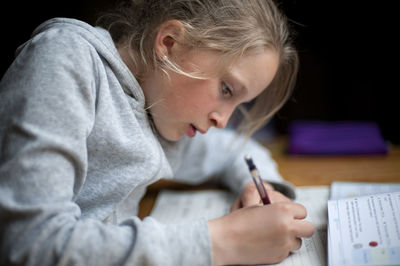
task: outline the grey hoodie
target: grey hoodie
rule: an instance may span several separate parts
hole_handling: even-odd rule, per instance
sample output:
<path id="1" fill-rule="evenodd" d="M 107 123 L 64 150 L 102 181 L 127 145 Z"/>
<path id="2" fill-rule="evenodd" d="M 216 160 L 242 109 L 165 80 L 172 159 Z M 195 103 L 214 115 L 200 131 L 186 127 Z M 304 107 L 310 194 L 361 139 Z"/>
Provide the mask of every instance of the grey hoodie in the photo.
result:
<path id="1" fill-rule="evenodd" d="M 136 217 L 138 204 L 148 185 L 162 178 L 168 179 L 172 178 L 191 183 L 199 183 L 212 176 L 238 193 L 246 183 L 251 181 L 243 159 L 244 154 L 251 153 L 263 176 L 273 181 L 282 181 L 266 149 L 251 140 L 243 147 L 240 141 L 231 142 L 234 133 L 224 130 L 212 130 L 206 135 L 171 143 L 159 137 L 150 124 L 145 109 L 144 95 L 138 83 L 121 59 L 108 32 L 77 20 L 57 18 L 47 21 L 36 29 L 31 39 L 18 49 L 18 55 L 2 79 L 0 86 L 0 265 L 173 265 L 212 265 L 212 252 L 206 219 L 202 219 L 195 222 L 165 225 L 152 218 L 140 219 Z"/>

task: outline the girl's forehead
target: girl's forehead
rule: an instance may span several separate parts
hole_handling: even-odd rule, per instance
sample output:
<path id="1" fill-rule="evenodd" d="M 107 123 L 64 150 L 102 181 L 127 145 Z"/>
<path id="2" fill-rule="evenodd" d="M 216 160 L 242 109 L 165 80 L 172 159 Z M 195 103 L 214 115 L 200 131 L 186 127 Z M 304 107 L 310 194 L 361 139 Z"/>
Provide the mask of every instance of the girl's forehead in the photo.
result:
<path id="1" fill-rule="evenodd" d="M 266 48 L 255 49 L 240 56 L 228 55 L 215 50 L 205 49 L 197 49 L 195 48 L 181 55 L 184 57 L 180 60 L 185 66 L 185 68 L 194 72 L 205 78 L 216 78 L 229 79 L 229 81 L 234 81 L 236 85 L 245 88 L 256 87 L 258 91 L 262 87 L 266 87 L 271 81 L 278 67 L 278 56 L 274 49 Z"/>
<path id="2" fill-rule="evenodd" d="M 225 54 L 219 53 L 218 55 L 219 57 L 215 65 L 222 73 L 226 73 L 231 71 L 236 68 L 236 69 L 245 68 L 249 68 L 254 61 L 261 58 L 262 59 L 257 61 L 266 61 L 266 64 L 275 64 L 278 58 L 278 54 L 274 49 L 266 47 L 260 47 L 253 49 L 249 50 L 242 54 L 238 55 Z M 268 59 L 272 58 L 274 60 L 264 60 L 266 59 L 265 55 L 268 54 Z"/>
<path id="3" fill-rule="evenodd" d="M 234 57 L 225 55 L 223 53 L 218 51 L 209 49 L 194 48 L 189 51 L 185 53 L 183 53 L 180 61 L 184 64 L 190 68 L 200 71 L 202 75 L 209 78 L 213 78 L 225 75 L 232 67 L 234 61 Z"/>
<path id="4" fill-rule="evenodd" d="M 228 72 L 242 84 L 240 85 L 245 87 L 249 93 L 249 98 L 253 98 L 258 95 L 266 88 L 267 88 L 272 81 L 275 76 L 279 66 L 279 57 L 275 50 L 269 49 L 264 49 L 263 52 L 245 55 L 238 60 L 233 64 L 231 70 Z"/>

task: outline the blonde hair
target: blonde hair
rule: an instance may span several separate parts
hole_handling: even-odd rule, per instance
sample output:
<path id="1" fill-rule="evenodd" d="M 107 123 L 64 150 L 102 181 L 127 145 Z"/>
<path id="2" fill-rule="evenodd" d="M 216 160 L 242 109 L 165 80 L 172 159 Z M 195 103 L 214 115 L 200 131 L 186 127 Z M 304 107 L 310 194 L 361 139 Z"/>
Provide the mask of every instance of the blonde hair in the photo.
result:
<path id="1" fill-rule="evenodd" d="M 117 45 L 129 45 L 134 68 L 138 70 L 135 74 L 139 81 L 144 72 L 157 68 L 171 70 L 181 74 L 196 78 L 194 74 L 184 72 L 180 67 L 170 60 L 159 60 L 154 49 L 154 41 L 159 28 L 165 21 L 174 19 L 180 21 L 185 29 L 183 43 L 188 48 L 208 49 L 220 52 L 226 62 L 233 62 L 248 52 L 267 47 L 277 52 L 280 60 L 278 70 L 272 82 L 254 101 L 250 107 L 239 106 L 243 115 L 238 130 L 243 133 L 250 135 L 266 124 L 273 115 L 280 109 L 290 96 L 295 84 L 298 67 L 298 55 L 291 42 L 287 20 L 272 0 L 125 0 L 119 4 L 116 10 L 100 17 L 97 22 L 98 25 L 107 29 Z"/>

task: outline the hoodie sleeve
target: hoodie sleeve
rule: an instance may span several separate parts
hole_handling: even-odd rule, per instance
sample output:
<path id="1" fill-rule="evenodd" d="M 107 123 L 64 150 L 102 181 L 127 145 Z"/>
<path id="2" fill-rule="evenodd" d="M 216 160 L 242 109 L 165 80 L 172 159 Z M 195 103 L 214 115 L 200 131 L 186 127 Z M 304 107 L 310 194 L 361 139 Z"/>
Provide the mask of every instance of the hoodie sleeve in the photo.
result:
<path id="1" fill-rule="evenodd" d="M 247 183 L 252 182 L 250 173 L 244 159 L 247 154 L 251 155 L 263 179 L 269 182 L 279 191 L 291 198 L 295 197 L 294 187 L 289 183 L 283 180 L 278 171 L 277 165 L 271 156 L 268 150 L 257 142 L 251 139 L 247 141 L 242 137 L 238 136 L 234 131 L 226 129 L 220 130 L 211 128 L 207 134 L 203 135 L 198 135 L 192 140 L 186 140 L 186 145 L 182 162 L 175 175 L 176 179 L 185 182 L 194 183 L 198 183 L 203 181 L 207 178 L 213 177 L 236 193 L 240 193 L 243 188 Z"/>
<path id="2" fill-rule="evenodd" d="M 87 155 L 86 140 L 91 131 L 95 116 L 96 96 L 95 79 L 97 70 L 93 62 L 96 52 L 80 38 L 71 38 L 71 33 L 61 29 L 51 29 L 37 35 L 23 47 L 0 83 L 0 265 L 97 265 L 210 265 L 211 260 L 207 222 L 202 220 L 180 225 L 163 225 L 150 218 L 142 221 L 136 217 L 130 218 L 119 225 L 107 224 L 95 219 L 82 218 L 80 207 L 74 202 L 85 181 L 87 169 Z"/>

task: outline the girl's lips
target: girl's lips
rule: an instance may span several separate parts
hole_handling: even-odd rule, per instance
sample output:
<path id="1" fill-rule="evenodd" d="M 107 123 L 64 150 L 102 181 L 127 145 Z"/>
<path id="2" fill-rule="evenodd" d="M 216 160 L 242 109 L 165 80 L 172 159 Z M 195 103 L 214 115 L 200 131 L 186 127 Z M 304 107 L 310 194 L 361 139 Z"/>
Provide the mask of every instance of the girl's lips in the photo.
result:
<path id="1" fill-rule="evenodd" d="M 188 128 L 187 133 L 188 137 L 192 138 L 196 135 L 196 131 L 197 131 L 196 127 L 194 127 L 191 123 Z"/>

